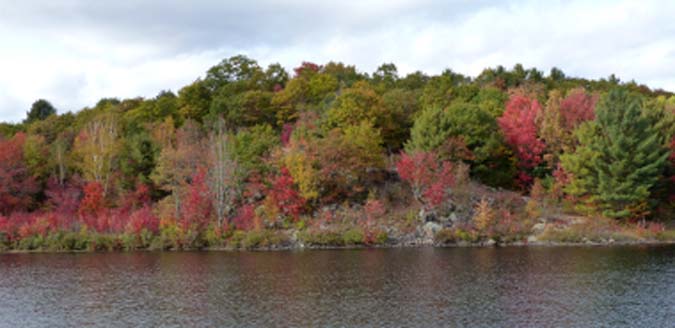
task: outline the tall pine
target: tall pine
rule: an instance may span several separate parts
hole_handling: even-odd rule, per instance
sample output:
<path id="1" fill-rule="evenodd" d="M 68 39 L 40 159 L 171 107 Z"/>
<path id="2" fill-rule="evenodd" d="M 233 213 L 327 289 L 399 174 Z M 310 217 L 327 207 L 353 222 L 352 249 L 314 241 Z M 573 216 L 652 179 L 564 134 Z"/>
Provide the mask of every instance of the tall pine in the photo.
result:
<path id="1" fill-rule="evenodd" d="M 611 90 L 601 101 L 596 108 L 596 119 L 581 126 L 576 133 L 580 145 L 574 153 L 562 156 L 562 167 L 573 177 L 566 189 L 568 193 L 581 199 L 587 209 L 591 208 L 607 217 L 616 218 L 641 217 L 649 213 L 648 201 L 652 188 L 662 173 L 668 157 L 668 150 L 664 147 L 666 136 L 654 125 L 654 121 L 643 113 L 643 104 L 640 97 L 620 89 Z"/>

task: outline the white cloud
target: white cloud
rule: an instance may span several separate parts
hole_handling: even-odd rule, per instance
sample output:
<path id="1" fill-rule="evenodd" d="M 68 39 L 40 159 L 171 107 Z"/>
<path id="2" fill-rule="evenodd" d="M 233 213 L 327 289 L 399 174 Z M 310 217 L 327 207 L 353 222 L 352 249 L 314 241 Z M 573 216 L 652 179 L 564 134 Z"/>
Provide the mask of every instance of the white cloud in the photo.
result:
<path id="1" fill-rule="evenodd" d="M 198 1 L 187 4 L 181 1 L 144 2 L 138 5 L 123 1 L 107 2 L 70 1 L 65 4 L 26 2 L 4 3 L 0 1 L 0 38 L 3 44 L 0 63 L 0 121 L 20 121 L 34 100 L 45 97 L 62 110 L 78 110 L 104 97 L 152 97 L 165 88 L 175 90 L 192 81 L 223 58 L 243 52 L 263 64 L 279 62 L 290 69 L 305 60 L 323 63 L 332 60 L 356 65 L 359 70 L 371 72 L 382 62 L 394 62 L 402 73 L 420 70 L 433 74 L 447 68 L 474 76 L 486 67 L 501 65 L 509 67 L 518 62 L 547 71 L 555 65 L 570 75 L 598 78 L 614 73 L 624 80 L 634 79 L 651 87 L 675 90 L 675 22 L 669 15 L 675 11 L 675 4 L 667 1 L 451 1 L 430 1 L 326 2 L 298 1 L 282 4 L 273 1 L 241 2 Z"/>

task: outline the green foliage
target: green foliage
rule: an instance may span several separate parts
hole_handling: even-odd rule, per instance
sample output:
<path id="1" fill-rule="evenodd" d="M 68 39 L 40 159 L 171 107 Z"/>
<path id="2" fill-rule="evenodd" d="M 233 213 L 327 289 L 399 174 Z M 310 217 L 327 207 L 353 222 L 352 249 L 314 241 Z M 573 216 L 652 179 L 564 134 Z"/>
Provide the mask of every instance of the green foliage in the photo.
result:
<path id="1" fill-rule="evenodd" d="M 272 150 L 280 144 L 280 139 L 278 133 L 269 125 L 257 125 L 250 128 L 241 130 L 233 137 L 233 154 L 236 161 L 245 172 L 250 172 L 267 173 L 269 170 L 269 165 L 265 162 L 266 158 L 270 155 Z"/>
<path id="2" fill-rule="evenodd" d="M 144 101 L 128 110 L 124 113 L 122 120 L 126 131 L 135 131 L 142 130 L 144 125 L 149 123 L 162 121 L 168 117 L 172 117 L 175 121 L 180 121 L 181 117 L 178 110 L 178 98 L 171 91 L 162 91 L 153 99 Z"/>
<path id="3" fill-rule="evenodd" d="M 129 189 L 136 187 L 137 183 L 149 184 L 152 182 L 151 178 L 151 174 L 155 167 L 160 150 L 159 146 L 155 143 L 147 132 L 143 131 L 123 139 L 121 149 L 119 156 L 120 170 L 125 178 L 122 182 L 124 188 Z"/>
<path id="4" fill-rule="evenodd" d="M 675 155 L 667 163 L 668 147 L 675 149 L 675 97 L 671 92 L 650 89 L 634 82 L 623 82 L 613 75 L 596 81 L 569 77 L 555 67 L 546 78 L 540 71 L 517 64 L 511 70 L 500 66 L 486 69 L 475 79 L 449 70 L 433 77 L 418 71 L 400 77 L 395 64 L 383 64 L 370 76 L 338 61 L 320 65 L 304 62 L 291 77 L 279 63 L 261 69 L 256 61 L 240 54 L 222 61 L 175 94 L 166 90 L 151 98 L 103 98 L 91 107 L 61 115 L 45 100 L 36 101 L 21 124 L 0 123 L 0 144 L 5 145 L 0 162 L 0 176 L 13 177 L 0 186 L 0 204 L 8 218 L 0 218 L 5 230 L 0 232 L 0 248 L 22 248 L 34 250 L 191 249 L 208 246 L 264 247 L 285 241 L 262 231 L 231 233 L 225 228 L 242 207 L 268 210 L 248 213 L 258 227 L 285 216 L 273 211 L 292 207 L 287 203 L 297 197 L 275 197 L 272 186 L 281 172 L 289 171 L 283 190 L 296 190 L 303 200 L 300 212 L 308 216 L 276 222 L 279 229 L 296 226 L 312 245 L 338 245 L 386 242 L 387 234 L 372 226 L 349 231 L 342 221 L 338 231 L 315 230 L 320 219 L 318 209 L 362 206 L 369 191 L 398 190 L 388 204 L 409 216 L 398 224 L 412 230 L 417 223 L 410 193 L 402 184 L 393 167 L 403 149 L 433 151 L 442 160 L 464 163 L 442 177 L 470 176 L 489 186 L 512 188 L 515 184 L 517 154 L 526 153 L 529 141 L 537 140 L 545 150 L 536 154 L 537 166 L 526 172 L 544 181 L 545 189 L 559 201 L 584 213 L 623 218 L 668 217 L 672 211 Z M 150 194 L 142 200 L 162 223 L 159 232 L 124 233 L 125 227 L 76 232 L 71 230 L 97 218 L 67 217 L 67 224 L 39 234 L 24 231 L 23 238 L 15 238 L 20 225 L 13 215 L 63 214 L 71 216 L 81 202 L 81 190 L 84 185 L 104 187 L 96 209 L 122 217 L 139 202 L 130 198 Z M 449 232 L 446 240 L 472 240 L 476 238 L 519 239 L 527 225 L 519 209 L 495 207 L 494 224 Z M 541 115 L 532 115 L 526 129 L 513 129 L 515 137 L 526 136 L 525 142 L 505 144 L 495 119 L 503 116 L 509 95 L 519 95 L 548 104 Z M 452 189 L 454 213 L 470 216 L 477 195 L 488 189 L 465 178 Z M 546 216 L 536 200 L 527 209 L 534 216 Z M 610 91 L 594 114 L 596 96 Z M 515 118 L 513 127 L 522 127 L 522 119 Z M 139 183 L 144 184 L 142 193 L 136 193 Z M 182 225 L 186 220 L 200 225 Z"/>
<path id="5" fill-rule="evenodd" d="M 15 134 L 23 130 L 23 126 L 19 124 L 14 124 L 2 122 L 1 124 L 0 122 L 0 138 L 4 138 L 8 139 L 12 137 Z"/>
<path id="6" fill-rule="evenodd" d="M 569 194 L 581 198 L 584 204 L 608 217 L 619 218 L 641 217 L 647 214 L 649 210 L 648 200 L 652 188 L 659 178 L 668 157 L 668 153 L 665 148 L 666 136 L 645 116 L 641 99 L 637 96 L 616 88 L 603 98 L 596 108 L 596 120 L 581 126 L 577 134 L 580 145 L 574 153 L 562 155 L 562 164 L 564 169 L 573 176 L 572 181 L 566 189 Z"/>
<path id="7" fill-rule="evenodd" d="M 363 244 L 364 240 L 364 232 L 359 228 L 353 228 L 344 232 L 343 236 L 343 240 L 345 245 L 359 245 Z"/>
<path id="8" fill-rule="evenodd" d="M 509 152 L 498 133 L 497 123 L 494 116 L 487 110 L 477 104 L 462 102 L 456 102 L 444 109 L 430 107 L 423 110 L 417 118 L 411 130 L 411 137 L 406 146 L 407 151 L 423 150 L 428 151 L 438 151 L 444 159 L 455 161 L 461 160 L 471 165 L 472 174 L 482 181 L 491 185 L 503 185 L 513 178 L 514 169 Z"/>
<path id="9" fill-rule="evenodd" d="M 186 119 L 191 119 L 197 121 L 201 121 L 203 117 L 207 115 L 208 113 L 211 101 L 211 93 L 205 82 L 201 80 L 197 80 L 191 84 L 180 89 L 178 100 L 179 113 Z"/>
<path id="10" fill-rule="evenodd" d="M 343 127 L 358 124 L 363 121 L 368 121 L 379 128 L 387 128 L 390 123 L 387 116 L 382 97 L 376 93 L 372 86 L 365 82 L 359 82 L 351 88 L 344 90 L 336 99 L 333 105 L 326 114 L 328 127 Z"/>
<path id="11" fill-rule="evenodd" d="M 275 114 L 272 107 L 272 101 L 273 93 L 269 91 L 253 90 L 243 91 L 235 90 L 231 90 L 233 85 L 229 85 L 220 89 L 215 95 L 211 104 L 209 117 L 211 121 L 222 116 L 225 120 L 229 128 L 252 126 L 258 124 L 271 124 L 275 123 Z"/>
<path id="12" fill-rule="evenodd" d="M 334 231 L 320 231 L 314 232 L 304 231 L 298 234 L 299 239 L 305 244 L 311 246 L 345 246 L 345 240 L 343 237 L 342 233 Z"/>
<path id="13" fill-rule="evenodd" d="M 42 99 L 39 99 L 32 104 L 31 109 L 27 113 L 27 117 L 24 121 L 25 124 L 29 124 L 35 121 L 43 120 L 52 115 L 56 114 L 56 110 L 52 104 L 46 100 Z"/>

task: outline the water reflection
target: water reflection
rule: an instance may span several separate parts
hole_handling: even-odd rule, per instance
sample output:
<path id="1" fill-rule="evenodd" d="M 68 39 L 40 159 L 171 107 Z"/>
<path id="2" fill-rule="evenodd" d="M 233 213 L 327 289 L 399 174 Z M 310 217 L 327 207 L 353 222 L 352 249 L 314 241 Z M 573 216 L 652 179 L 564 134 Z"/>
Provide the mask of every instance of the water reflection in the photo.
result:
<path id="1" fill-rule="evenodd" d="M 240 253 L 125 253 L 101 254 L 0 254 L 0 326 L 117 326 L 382 326 L 463 326 L 478 327 L 643 326 L 666 327 L 675 325 L 675 247 L 555 248 L 415 249 Z"/>

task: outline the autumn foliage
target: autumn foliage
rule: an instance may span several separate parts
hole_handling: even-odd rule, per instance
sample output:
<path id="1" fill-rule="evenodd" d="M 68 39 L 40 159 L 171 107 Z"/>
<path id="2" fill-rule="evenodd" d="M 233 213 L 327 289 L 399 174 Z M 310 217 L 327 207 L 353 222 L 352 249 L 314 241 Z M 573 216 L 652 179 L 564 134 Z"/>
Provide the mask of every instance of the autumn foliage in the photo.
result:
<path id="1" fill-rule="evenodd" d="M 271 187 L 268 190 L 266 194 L 266 204 L 274 208 L 279 215 L 283 217 L 288 217 L 297 220 L 304 209 L 306 201 L 301 197 L 299 193 L 295 188 L 293 179 L 288 170 L 284 166 L 279 175 L 273 178 Z"/>
<path id="2" fill-rule="evenodd" d="M 118 247 L 122 239 L 147 247 L 151 238 L 159 249 L 223 245 L 226 239 L 239 240 L 242 232 L 256 234 L 265 229 L 352 229 L 352 239 L 366 244 L 387 238 L 390 223 L 410 224 L 410 213 L 426 214 L 447 226 L 458 222 L 485 233 L 528 230 L 519 223 L 520 192 L 536 197 L 530 208 L 535 213 L 545 197 L 560 208 L 575 209 L 578 214 L 632 218 L 668 217 L 675 199 L 675 94 L 620 80 L 568 78 L 558 70 L 547 76 L 532 67 L 488 68 L 473 78 L 448 70 L 433 76 L 418 72 L 400 76 L 394 64 L 383 64 L 372 75 L 342 63 L 315 64 L 308 61 L 289 71 L 277 63 L 264 67 L 244 55 L 224 59 L 179 92 L 162 91 L 154 97 L 125 99 L 105 98 L 78 112 L 60 113 L 44 101 L 22 124 L 0 123 L 0 248 L 38 248 L 48 238 L 91 241 L 99 237 Z M 510 199 L 486 197 L 519 186 Z M 625 95 L 607 103 L 618 90 Z M 518 204 L 502 209 L 500 203 Z"/>
<path id="3" fill-rule="evenodd" d="M 523 186 L 528 186 L 533 180 L 531 171 L 542 162 L 542 155 L 545 149 L 545 143 L 538 137 L 536 121 L 541 112 L 541 107 L 537 100 L 533 100 L 521 95 L 514 95 L 508 100 L 504 113 L 498 120 L 499 125 L 507 143 L 512 147 L 517 157 L 520 170 L 518 177 L 519 182 Z"/>
<path id="4" fill-rule="evenodd" d="M 95 216 L 99 214 L 105 208 L 104 201 L 103 188 L 101 184 L 97 182 L 90 182 L 85 185 L 84 190 L 84 196 L 80 204 L 79 211 L 80 215 L 85 216 Z"/>
<path id="5" fill-rule="evenodd" d="M 209 223 L 213 210 L 209 191 L 209 187 L 206 180 L 206 172 L 203 168 L 199 168 L 192 177 L 185 196 L 185 200 L 181 209 L 180 225 L 184 230 L 193 229 L 197 231 L 203 230 Z"/>
<path id="6" fill-rule="evenodd" d="M 32 196 L 38 189 L 34 179 L 30 176 L 23 158 L 23 147 L 27 136 L 23 133 L 19 133 L 9 140 L 2 140 L 0 137 L 0 213 L 9 214 L 15 211 L 27 210 L 33 201 Z"/>
<path id="7" fill-rule="evenodd" d="M 452 173 L 452 164 L 447 161 L 439 162 L 436 155 L 431 152 L 418 151 L 411 154 L 403 153 L 396 165 L 399 176 L 411 186 L 415 198 L 424 206 L 430 208 L 435 208 L 442 204 L 451 194 L 450 188 L 454 185 L 454 177 Z"/>

